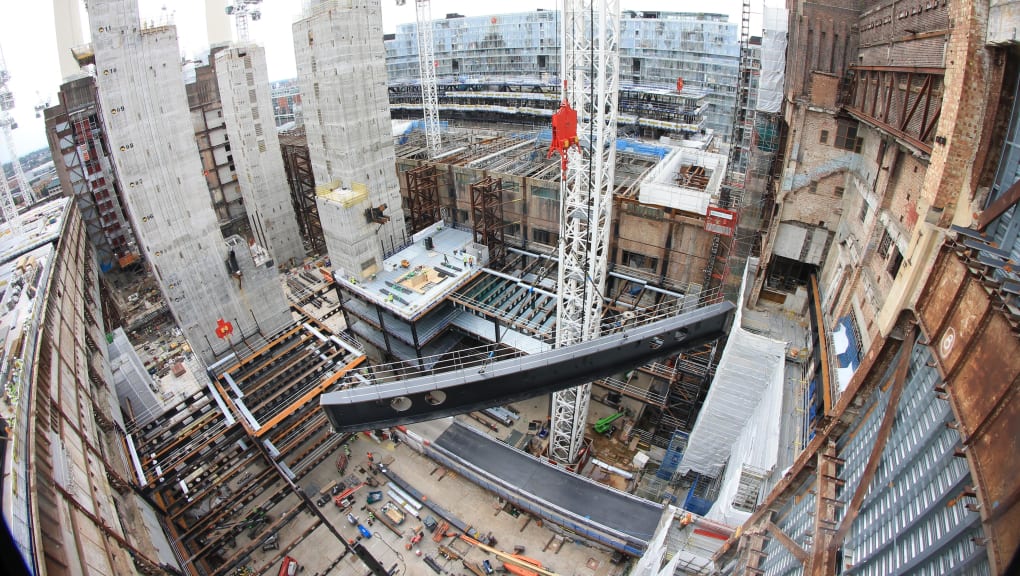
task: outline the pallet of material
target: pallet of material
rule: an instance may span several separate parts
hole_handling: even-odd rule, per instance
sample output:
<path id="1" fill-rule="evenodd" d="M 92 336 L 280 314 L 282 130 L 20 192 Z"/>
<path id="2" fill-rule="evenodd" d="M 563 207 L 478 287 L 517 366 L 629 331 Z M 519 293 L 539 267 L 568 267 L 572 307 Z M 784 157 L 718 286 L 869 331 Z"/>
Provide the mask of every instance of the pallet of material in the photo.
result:
<path id="1" fill-rule="evenodd" d="M 371 506 L 367 506 L 367 509 L 376 519 L 400 538 L 403 538 L 403 533 L 391 520 Z"/>

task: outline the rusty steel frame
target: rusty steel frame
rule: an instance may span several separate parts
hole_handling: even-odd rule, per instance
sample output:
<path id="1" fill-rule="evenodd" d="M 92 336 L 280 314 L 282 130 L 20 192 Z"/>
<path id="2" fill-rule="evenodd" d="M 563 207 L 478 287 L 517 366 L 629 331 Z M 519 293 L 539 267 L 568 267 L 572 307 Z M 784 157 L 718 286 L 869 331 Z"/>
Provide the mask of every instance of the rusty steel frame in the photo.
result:
<path id="1" fill-rule="evenodd" d="M 844 106 L 851 116 L 890 134 L 927 154 L 931 154 L 935 128 L 941 115 L 944 68 L 885 66 L 851 66 L 850 70 L 853 74 Z M 914 86 L 917 79 L 921 81 L 920 86 Z M 919 113 L 921 119 L 913 123 Z"/>
<path id="2" fill-rule="evenodd" d="M 303 132 L 299 134 L 281 134 L 280 143 L 287 180 L 290 186 L 292 203 L 301 233 L 312 254 L 321 255 L 326 253 L 326 245 L 316 203 L 315 182 L 309 150 Z"/>
<path id="3" fill-rule="evenodd" d="M 491 266 L 498 268 L 505 262 L 506 250 L 501 179 L 488 176 L 470 185 L 471 219 L 474 242 L 482 244 L 488 247 Z"/>
<path id="4" fill-rule="evenodd" d="M 994 201 L 984 210 L 980 213 L 976 227 L 977 230 L 983 232 L 990 223 L 994 221 L 1020 200 L 1020 179 L 1011 185 L 1007 191 Z"/>
<path id="5" fill-rule="evenodd" d="M 1015 464 L 1020 455 L 1017 439 L 1020 434 L 1020 323 L 1010 299 L 1015 296 L 1004 289 L 1001 278 L 977 259 L 977 251 L 953 244 L 943 246 L 919 300 L 917 309 L 922 332 L 935 350 L 934 359 L 945 386 L 935 391 L 947 394 L 961 442 L 974 482 L 992 573 L 1003 573 L 1020 546 L 1020 486 L 1016 480 Z"/>
<path id="6" fill-rule="evenodd" d="M 438 173 L 434 164 L 424 164 L 406 172 L 408 195 L 409 221 L 412 235 L 439 221 L 441 217 L 441 208 L 438 196 Z"/>
<path id="7" fill-rule="evenodd" d="M 784 546 L 803 565 L 807 566 L 810 558 L 807 552 L 795 541 L 786 534 L 776 525 L 770 520 L 765 522 L 765 529 Z"/>

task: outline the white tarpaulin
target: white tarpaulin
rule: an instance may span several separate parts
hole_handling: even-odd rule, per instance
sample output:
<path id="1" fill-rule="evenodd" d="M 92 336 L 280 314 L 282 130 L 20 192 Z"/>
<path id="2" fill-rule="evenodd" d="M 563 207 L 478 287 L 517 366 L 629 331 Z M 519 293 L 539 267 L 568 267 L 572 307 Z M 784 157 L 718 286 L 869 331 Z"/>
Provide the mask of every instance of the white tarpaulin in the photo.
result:
<path id="1" fill-rule="evenodd" d="M 743 328 L 741 322 L 744 291 L 749 279 L 752 261 L 748 261 L 740 294 L 740 301 L 729 337 L 720 359 L 715 376 L 691 433 L 686 451 L 678 469 L 683 474 L 690 470 L 717 478 L 731 455 L 735 443 L 752 418 L 775 420 L 776 426 L 764 425 L 770 430 L 774 429 L 775 437 L 760 438 L 759 450 L 771 444 L 776 445 L 770 458 L 774 463 L 778 442 L 779 404 L 775 404 L 775 394 L 781 399 L 785 365 L 785 354 L 787 343 L 755 334 Z"/>
<path id="2" fill-rule="evenodd" d="M 783 100 L 787 41 L 787 10 L 780 6 L 771 6 L 766 2 L 763 17 L 763 26 L 762 51 L 757 110 L 769 113 L 779 113 Z"/>

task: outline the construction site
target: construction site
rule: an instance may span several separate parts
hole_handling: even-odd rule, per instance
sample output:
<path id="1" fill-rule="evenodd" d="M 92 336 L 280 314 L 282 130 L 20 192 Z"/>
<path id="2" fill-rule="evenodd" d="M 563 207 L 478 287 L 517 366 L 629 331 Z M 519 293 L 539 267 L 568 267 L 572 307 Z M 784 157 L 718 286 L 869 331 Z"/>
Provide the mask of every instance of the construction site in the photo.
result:
<path id="1" fill-rule="evenodd" d="M 209 576 L 393 574 L 636 576 L 788 574 L 1007 574 L 1020 545 L 1015 406 L 1019 375 L 1017 157 L 1012 151 L 1020 64 L 1009 29 L 1019 18 L 1000 3 L 822 2 L 791 7 L 744 2 L 740 15 L 623 11 L 616 2 L 565 1 L 553 11 L 432 19 L 432 0 L 414 0 L 416 22 L 384 36 L 381 5 L 370 0 L 323 0 L 307 3 L 291 26 L 298 79 L 270 83 L 265 50 L 249 38 L 262 0 L 208 2 L 209 55 L 181 63 L 176 25 L 144 18 L 136 0 L 94 0 L 87 5 L 92 44 L 71 35 L 61 41 L 74 54 L 56 105 L 42 111 L 65 198 L 42 202 L 4 188 L 0 240 L 3 515 L 16 553 L 4 556 L 5 573 Z M 13 107 L 0 59 L 0 103 Z M 762 35 L 752 35 L 752 11 L 762 13 Z"/>

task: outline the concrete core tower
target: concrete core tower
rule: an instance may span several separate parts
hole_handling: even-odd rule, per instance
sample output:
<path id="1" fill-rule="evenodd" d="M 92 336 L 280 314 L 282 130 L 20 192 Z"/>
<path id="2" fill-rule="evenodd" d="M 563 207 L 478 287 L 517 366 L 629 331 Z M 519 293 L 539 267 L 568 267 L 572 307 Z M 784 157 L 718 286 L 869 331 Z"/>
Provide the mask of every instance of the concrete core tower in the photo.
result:
<path id="1" fill-rule="evenodd" d="M 271 259 L 265 249 L 234 236 L 224 241 L 210 202 L 190 121 L 175 27 L 171 25 L 141 26 L 137 0 L 96 0 L 88 3 L 100 97 L 110 142 L 131 220 L 172 312 L 195 351 L 207 364 L 229 349 L 229 342 L 216 337 L 218 319 L 233 323 L 233 338 L 271 332 L 290 321 L 289 311 Z"/>
<path id="2" fill-rule="evenodd" d="M 321 191 L 317 203 L 328 250 L 333 265 L 343 277 L 367 278 L 382 268 L 382 256 L 405 243 L 405 224 L 396 172 L 386 78 L 381 12 L 378 0 L 323 0 L 314 3 L 293 26 L 297 71 L 302 94 L 308 145 L 315 179 Z"/>
<path id="3" fill-rule="evenodd" d="M 224 49 L 216 53 L 216 71 L 223 113 L 239 183 L 254 238 L 272 254 L 278 266 L 293 266 L 302 262 L 305 254 L 290 196 L 271 105 L 265 51 L 261 46 L 245 44 Z"/>

